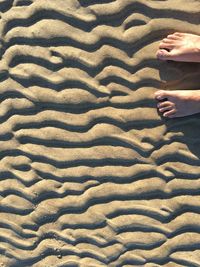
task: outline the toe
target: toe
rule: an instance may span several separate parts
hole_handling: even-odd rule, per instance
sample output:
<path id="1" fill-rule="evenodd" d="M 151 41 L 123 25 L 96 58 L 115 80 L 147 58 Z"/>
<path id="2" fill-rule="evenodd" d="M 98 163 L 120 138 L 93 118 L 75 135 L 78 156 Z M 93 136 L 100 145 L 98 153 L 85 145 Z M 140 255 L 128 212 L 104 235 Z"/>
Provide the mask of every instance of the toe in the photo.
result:
<path id="1" fill-rule="evenodd" d="M 163 116 L 166 117 L 172 118 L 175 117 L 176 110 L 175 109 L 171 109 L 171 110 L 164 112 Z"/>
<path id="2" fill-rule="evenodd" d="M 179 40 L 180 38 L 180 36 L 179 35 L 171 34 L 167 36 L 167 39 L 170 40 Z"/>
<path id="3" fill-rule="evenodd" d="M 156 98 L 160 96 L 165 94 L 165 91 L 163 90 L 158 90 L 160 91 L 156 91 L 154 95 L 155 95 Z"/>
<path id="4" fill-rule="evenodd" d="M 185 34 L 180 32 L 175 32 L 173 35 L 181 37 Z"/>
<path id="5" fill-rule="evenodd" d="M 170 111 L 171 110 L 170 107 L 165 107 L 167 108 L 159 108 L 159 112 L 162 113 L 166 111 Z"/>
<path id="6" fill-rule="evenodd" d="M 159 49 L 156 55 L 158 59 L 163 60 L 169 60 L 171 57 L 170 51 L 169 53 L 167 50 L 163 49 Z"/>
<path id="7" fill-rule="evenodd" d="M 175 40 L 168 38 L 164 38 L 162 41 L 162 43 L 165 43 L 170 44 Z"/>
<path id="8" fill-rule="evenodd" d="M 166 101 L 158 103 L 157 107 L 158 107 L 159 112 L 163 113 L 163 112 L 172 110 L 173 108 L 174 110 L 174 104 L 172 102 L 168 101 Z"/>
<path id="9" fill-rule="evenodd" d="M 170 43 L 167 43 L 161 42 L 159 46 L 159 49 L 173 49 L 174 48 L 174 44 Z"/>
<path id="10" fill-rule="evenodd" d="M 166 94 L 164 90 L 160 90 L 155 93 L 155 98 L 158 100 L 162 100 L 166 98 Z"/>
<path id="11" fill-rule="evenodd" d="M 157 105 L 158 109 L 167 107 L 171 109 L 173 106 L 174 108 L 174 104 L 172 102 L 168 101 L 163 101 L 165 102 L 159 102 Z"/>
<path id="12" fill-rule="evenodd" d="M 162 113 L 166 111 L 170 111 L 171 109 L 171 107 L 162 107 L 164 108 L 160 108 L 159 111 L 160 112 Z"/>

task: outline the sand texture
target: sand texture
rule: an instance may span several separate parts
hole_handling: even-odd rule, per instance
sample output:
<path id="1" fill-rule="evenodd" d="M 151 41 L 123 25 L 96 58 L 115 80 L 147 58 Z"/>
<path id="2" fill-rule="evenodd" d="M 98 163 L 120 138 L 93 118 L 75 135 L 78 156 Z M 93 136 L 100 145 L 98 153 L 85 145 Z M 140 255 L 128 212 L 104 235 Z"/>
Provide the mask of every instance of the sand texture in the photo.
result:
<path id="1" fill-rule="evenodd" d="M 170 33 L 177 31 L 200 34 L 200 0 L 194 0 L 50 0 L 0 0 L 0 53 L 1 57 L 0 68 L 0 213 L 0 267 L 121 267 L 142 266 L 193 267 L 200 266 L 200 114 L 178 119 L 163 119 L 157 111 L 153 93 L 160 89 L 200 89 L 200 65 L 195 63 L 161 62 L 155 56 L 160 40 Z"/>

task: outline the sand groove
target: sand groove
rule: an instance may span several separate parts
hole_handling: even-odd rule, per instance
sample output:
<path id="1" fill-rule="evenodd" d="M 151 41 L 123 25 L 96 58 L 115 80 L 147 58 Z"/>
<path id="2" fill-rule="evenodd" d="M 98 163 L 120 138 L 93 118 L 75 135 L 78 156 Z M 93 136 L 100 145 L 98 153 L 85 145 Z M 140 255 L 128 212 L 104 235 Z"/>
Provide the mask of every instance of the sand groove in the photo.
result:
<path id="1" fill-rule="evenodd" d="M 103 266 L 118 267 L 141 266 L 151 267 L 160 266 L 177 267 L 181 266 L 192 267 L 200 266 L 200 192 L 199 115 L 173 121 L 163 120 L 157 112 L 153 94 L 157 89 L 198 89 L 200 67 L 196 64 L 160 62 L 154 57 L 160 39 L 170 32 L 179 31 L 189 31 L 199 33 L 199 20 L 200 5 L 198 1 L 174 0 L 159 1 L 147 0 L 56 0 L 0 0 L 0 56 L 1 60 L 0 69 L 0 209 L 1 214 L 0 227 L 0 266 L 9 267 L 94 267 Z"/>

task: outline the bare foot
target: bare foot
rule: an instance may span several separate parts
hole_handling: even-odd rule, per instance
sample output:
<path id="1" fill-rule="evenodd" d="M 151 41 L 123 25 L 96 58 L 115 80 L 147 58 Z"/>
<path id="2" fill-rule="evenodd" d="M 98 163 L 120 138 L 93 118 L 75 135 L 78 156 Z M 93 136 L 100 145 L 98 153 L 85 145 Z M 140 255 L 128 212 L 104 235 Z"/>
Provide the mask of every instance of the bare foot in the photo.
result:
<path id="1" fill-rule="evenodd" d="M 159 102 L 157 106 L 159 111 L 163 114 L 164 117 L 174 118 L 177 117 L 182 117 L 194 114 L 200 112 L 200 90 L 184 90 L 168 91 L 160 90 L 155 93 L 155 97 Z"/>
<path id="2" fill-rule="evenodd" d="M 169 35 L 165 38 L 163 39 L 159 46 L 159 50 L 157 52 L 157 57 L 161 60 L 186 61 L 184 62 L 200 62 L 200 36 L 192 34 L 186 33 L 180 33 L 176 32 L 176 33 Z"/>

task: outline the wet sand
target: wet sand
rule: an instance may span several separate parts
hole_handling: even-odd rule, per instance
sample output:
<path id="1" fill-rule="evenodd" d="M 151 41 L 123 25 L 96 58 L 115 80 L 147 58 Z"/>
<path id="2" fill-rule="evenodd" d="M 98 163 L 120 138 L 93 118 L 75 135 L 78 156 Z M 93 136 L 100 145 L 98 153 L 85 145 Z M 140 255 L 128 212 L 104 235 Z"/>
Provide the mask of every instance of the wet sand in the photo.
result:
<path id="1" fill-rule="evenodd" d="M 194 63 L 162 62 L 154 58 L 160 41 L 168 34 L 176 31 L 200 34 L 200 1 L 172 0 L 161 1 L 144 0 L 0 0 L 0 53 L 1 57 L 0 72 L 0 124 L 0 267 L 120 267 L 143 266 L 192 267 L 200 266 L 200 114 L 184 118 L 172 119 L 164 119 L 157 111 L 153 93 L 160 89 L 177 90 L 200 89 L 200 64 Z"/>

